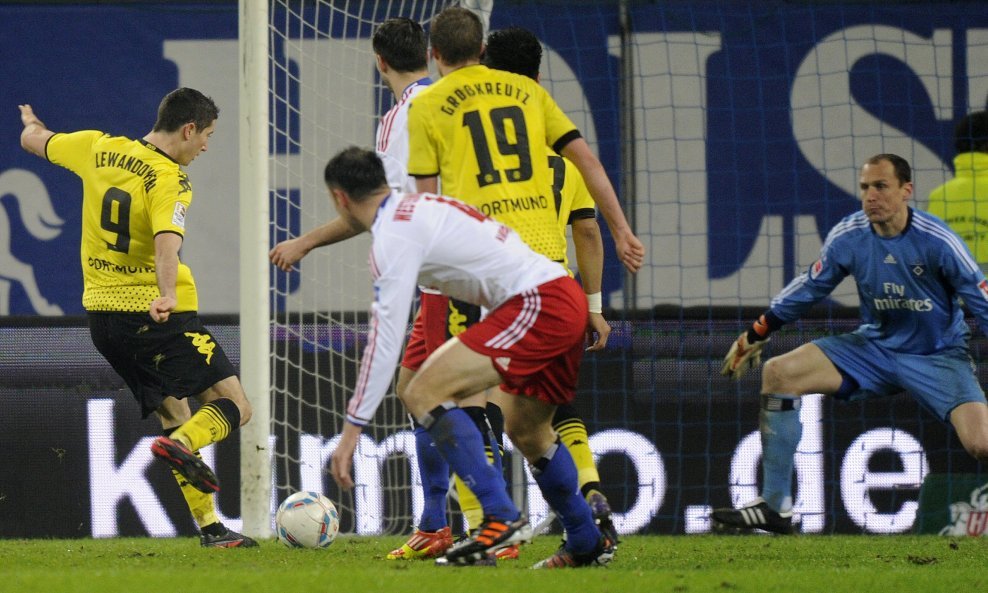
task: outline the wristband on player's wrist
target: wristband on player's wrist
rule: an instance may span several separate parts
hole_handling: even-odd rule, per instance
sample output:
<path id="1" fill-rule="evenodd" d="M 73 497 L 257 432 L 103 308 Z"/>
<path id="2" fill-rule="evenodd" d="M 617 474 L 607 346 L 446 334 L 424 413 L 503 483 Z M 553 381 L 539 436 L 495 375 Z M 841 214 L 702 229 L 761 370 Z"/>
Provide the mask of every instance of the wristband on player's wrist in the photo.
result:
<path id="1" fill-rule="evenodd" d="M 749 329 L 747 333 L 747 341 L 750 343 L 767 340 L 770 334 L 781 327 L 784 323 L 769 310 L 758 318 Z"/>
<path id="2" fill-rule="evenodd" d="M 602 313 L 602 292 L 597 292 L 592 294 L 585 294 L 588 302 L 588 308 L 590 313 L 595 313 L 599 314 Z"/>

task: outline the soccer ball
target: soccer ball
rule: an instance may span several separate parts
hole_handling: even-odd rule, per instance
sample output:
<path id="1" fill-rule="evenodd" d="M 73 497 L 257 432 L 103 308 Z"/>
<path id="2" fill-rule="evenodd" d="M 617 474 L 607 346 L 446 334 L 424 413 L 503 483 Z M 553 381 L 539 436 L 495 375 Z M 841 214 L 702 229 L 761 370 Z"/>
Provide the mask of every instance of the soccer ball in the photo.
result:
<path id="1" fill-rule="evenodd" d="M 335 505 L 323 495 L 315 492 L 297 492 L 286 498 L 278 508 L 275 519 L 278 540 L 286 546 L 297 548 L 327 548 L 334 542 L 339 530 L 339 516 Z"/>

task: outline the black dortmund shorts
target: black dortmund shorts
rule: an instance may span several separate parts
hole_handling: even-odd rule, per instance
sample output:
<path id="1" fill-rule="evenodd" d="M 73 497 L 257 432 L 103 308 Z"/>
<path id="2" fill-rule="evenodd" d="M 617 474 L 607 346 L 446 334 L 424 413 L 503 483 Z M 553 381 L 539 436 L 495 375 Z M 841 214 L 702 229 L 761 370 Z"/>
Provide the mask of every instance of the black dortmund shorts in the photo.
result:
<path id="1" fill-rule="evenodd" d="M 145 418 L 160 407 L 164 397 L 171 396 L 179 399 L 200 394 L 220 381 L 238 374 L 220 346 L 202 323 L 196 312 L 172 313 L 166 323 L 156 323 L 145 313 L 88 312 L 92 341 L 97 349 L 126 383 L 141 407 Z"/>

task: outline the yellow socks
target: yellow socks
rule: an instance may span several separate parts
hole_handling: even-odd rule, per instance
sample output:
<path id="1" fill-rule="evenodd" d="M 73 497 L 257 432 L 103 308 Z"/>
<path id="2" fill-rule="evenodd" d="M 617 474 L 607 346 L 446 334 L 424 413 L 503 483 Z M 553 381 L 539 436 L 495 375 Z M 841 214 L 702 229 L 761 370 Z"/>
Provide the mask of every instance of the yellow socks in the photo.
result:
<path id="1" fill-rule="evenodd" d="M 196 488 L 189 484 L 187 480 L 179 473 L 172 468 L 172 474 L 179 486 L 191 513 L 197 525 L 201 528 L 220 521 L 216 513 L 214 499 L 212 494 L 203 493 Z M 164 432 L 165 436 L 172 437 L 176 429 L 166 429 Z M 201 460 L 201 456 L 197 450 L 196 454 Z"/>
<path id="2" fill-rule="evenodd" d="M 562 420 L 557 410 L 556 422 L 554 422 L 554 428 L 569 451 L 578 471 L 578 480 L 581 490 L 589 483 L 597 484 L 601 480 L 589 445 L 589 439 L 586 427 L 582 420 L 577 417 L 568 417 Z"/>
<path id="3" fill-rule="evenodd" d="M 239 427 L 240 417 L 239 409 L 233 401 L 224 397 L 204 405 L 187 421 L 171 434 L 171 438 L 181 442 L 192 451 L 197 451 L 204 446 L 223 440 L 234 430 Z"/>

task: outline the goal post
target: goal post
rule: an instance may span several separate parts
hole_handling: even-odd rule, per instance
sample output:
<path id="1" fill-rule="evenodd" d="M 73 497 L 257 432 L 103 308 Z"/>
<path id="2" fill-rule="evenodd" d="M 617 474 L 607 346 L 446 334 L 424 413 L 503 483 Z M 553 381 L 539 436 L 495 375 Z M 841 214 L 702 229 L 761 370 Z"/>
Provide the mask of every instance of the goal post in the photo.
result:
<path id="1" fill-rule="evenodd" d="M 240 430 L 241 488 L 241 512 L 244 533 L 252 537 L 267 538 L 271 536 L 271 467 L 269 446 L 270 422 L 270 368 L 269 267 L 267 263 L 269 198 L 268 183 L 269 146 L 268 137 L 268 10 L 266 0 L 239 0 L 239 51 L 241 59 L 239 72 L 240 122 L 240 282 L 241 380 L 252 406 L 252 420 Z"/>

